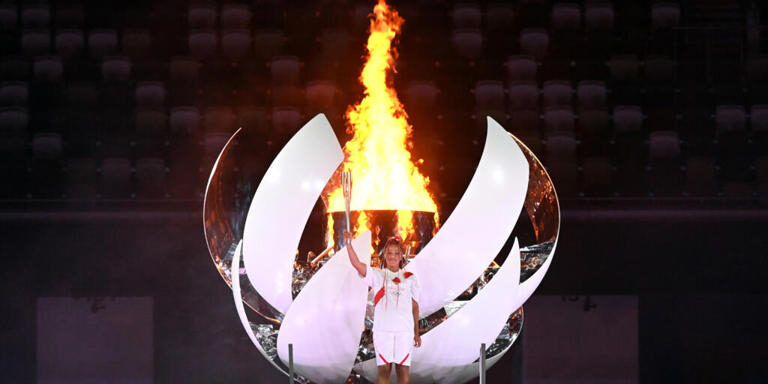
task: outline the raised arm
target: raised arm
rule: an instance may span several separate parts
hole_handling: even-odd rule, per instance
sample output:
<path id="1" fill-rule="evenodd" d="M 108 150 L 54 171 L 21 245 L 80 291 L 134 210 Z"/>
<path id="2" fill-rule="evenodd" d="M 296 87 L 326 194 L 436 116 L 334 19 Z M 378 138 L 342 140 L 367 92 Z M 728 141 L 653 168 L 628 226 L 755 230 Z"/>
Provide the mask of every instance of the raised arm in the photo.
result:
<path id="1" fill-rule="evenodd" d="M 360 261 L 352 245 L 352 236 L 350 232 L 344 231 L 344 237 L 350 261 L 352 265 L 358 272 L 361 276 L 366 277 L 366 264 L 361 262 Z"/>

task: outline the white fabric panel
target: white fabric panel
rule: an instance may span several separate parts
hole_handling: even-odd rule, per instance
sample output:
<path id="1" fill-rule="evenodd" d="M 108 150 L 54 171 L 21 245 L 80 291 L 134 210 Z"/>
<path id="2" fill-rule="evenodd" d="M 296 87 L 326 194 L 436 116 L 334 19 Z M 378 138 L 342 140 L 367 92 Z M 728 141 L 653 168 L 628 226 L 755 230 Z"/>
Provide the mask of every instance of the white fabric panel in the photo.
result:
<path id="1" fill-rule="evenodd" d="M 357 271 L 351 266 L 346 246 L 328 260 L 320 270 L 315 273 L 296 298 L 285 315 L 279 331 L 277 344 L 278 354 L 284 364 L 288 365 L 288 344 L 293 343 L 295 372 L 317 383 L 341 383 L 345 381 L 353 366 L 358 350 L 363 329 L 368 297 L 368 287 Z M 371 232 L 367 231 L 351 241 L 359 256 L 361 262 L 368 264 L 370 260 Z"/>
<path id="2" fill-rule="evenodd" d="M 255 290 L 278 311 L 285 313 L 293 300 L 291 295 L 293 266 L 299 241 L 311 211 L 326 183 L 343 160 L 344 154 L 328 121 L 323 114 L 318 114 L 296 133 L 276 157 L 266 172 L 252 200 L 244 229 L 243 252 L 247 275 Z"/>
<path id="3" fill-rule="evenodd" d="M 457 297 L 472 284 L 489 265 L 503 246 L 513 229 L 524 203 L 528 188 L 529 165 L 522 151 L 513 138 L 495 121 L 488 116 L 488 130 L 484 150 L 476 171 L 463 196 L 446 222 L 428 244 L 406 268 L 419 276 L 421 287 L 420 318 L 429 315 Z"/>

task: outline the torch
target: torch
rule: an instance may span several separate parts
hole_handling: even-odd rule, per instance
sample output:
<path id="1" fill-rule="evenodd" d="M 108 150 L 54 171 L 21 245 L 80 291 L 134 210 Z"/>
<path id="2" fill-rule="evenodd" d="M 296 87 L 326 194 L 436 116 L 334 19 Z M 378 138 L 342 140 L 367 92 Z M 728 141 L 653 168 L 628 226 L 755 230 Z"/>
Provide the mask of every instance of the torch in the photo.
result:
<path id="1" fill-rule="evenodd" d="M 352 175 L 350 171 L 341 172 L 342 188 L 345 201 L 346 225 L 347 231 L 351 233 L 350 206 L 351 197 L 352 181 Z"/>

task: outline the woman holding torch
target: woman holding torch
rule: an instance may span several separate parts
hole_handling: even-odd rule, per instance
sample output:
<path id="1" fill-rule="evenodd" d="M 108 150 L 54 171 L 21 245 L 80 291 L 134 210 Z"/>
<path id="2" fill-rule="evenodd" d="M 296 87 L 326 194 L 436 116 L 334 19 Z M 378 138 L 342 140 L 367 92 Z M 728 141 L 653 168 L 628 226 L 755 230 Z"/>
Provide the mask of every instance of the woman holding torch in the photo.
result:
<path id="1" fill-rule="evenodd" d="M 361 277 L 374 292 L 374 315 L 373 340 L 378 369 L 377 384 L 389 383 L 391 365 L 394 364 L 399 384 L 410 382 L 409 370 L 412 348 L 421 346 L 421 339 L 418 331 L 419 301 L 419 286 L 415 274 L 402 269 L 405 261 L 403 243 L 399 236 L 389 237 L 382 250 L 382 268 L 373 268 L 361 262 L 351 244 L 352 236 L 349 231 L 344 231 L 344 237 L 351 263 Z"/>

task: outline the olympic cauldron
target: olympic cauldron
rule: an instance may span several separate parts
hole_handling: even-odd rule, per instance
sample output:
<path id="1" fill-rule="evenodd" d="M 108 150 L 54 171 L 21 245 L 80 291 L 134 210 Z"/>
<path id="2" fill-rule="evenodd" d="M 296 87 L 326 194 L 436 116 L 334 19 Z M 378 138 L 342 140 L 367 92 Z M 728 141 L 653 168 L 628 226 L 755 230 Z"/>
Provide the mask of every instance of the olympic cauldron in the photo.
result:
<path id="1" fill-rule="evenodd" d="M 211 256 L 224 281 L 231 286 L 235 305 L 246 333 L 268 362 L 287 375 L 287 343 L 292 344 L 298 383 L 375 382 L 376 370 L 371 330 L 373 307 L 372 292 L 359 288 L 362 283 L 348 261 L 341 234 L 346 224 L 343 212 L 324 212 L 317 198 L 330 178 L 334 176 L 343 156 L 326 119 L 320 114 L 305 125 L 280 152 L 268 168 L 264 167 L 263 151 L 253 133 L 240 129 L 227 141 L 211 171 L 204 202 L 204 231 Z M 538 159 L 525 145 L 489 117 L 486 144 L 478 168 L 461 200 L 439 230 L 431 212 L 413 212 L 412 246 L 405 269 L 416 272 L 424 289 L 419 323 L 423 346 L 414 350 L 410 377 L 414 383 L 462 383 L 477 377 L 480 342 L 486 343 L 486 366 L 490 368 L 513 346 L 523 326 L 523 304 L 541 281 L 552 260 L 559 231 L 559 205 L 553 183 Z M 395 211 L 366 211 L 373 228 L 353 241 L 363 262 L 376 263 L 364 249 L 377 249 L 396 228 Z M 306 195 L 302 199 L 290 200 L 292 194 Z M 325 162 L 325 174 L 317 169 Z M 317 255 L 308 251 L 327 249 Z M 353 218 L 362 212 L 352 211 Z"/>

